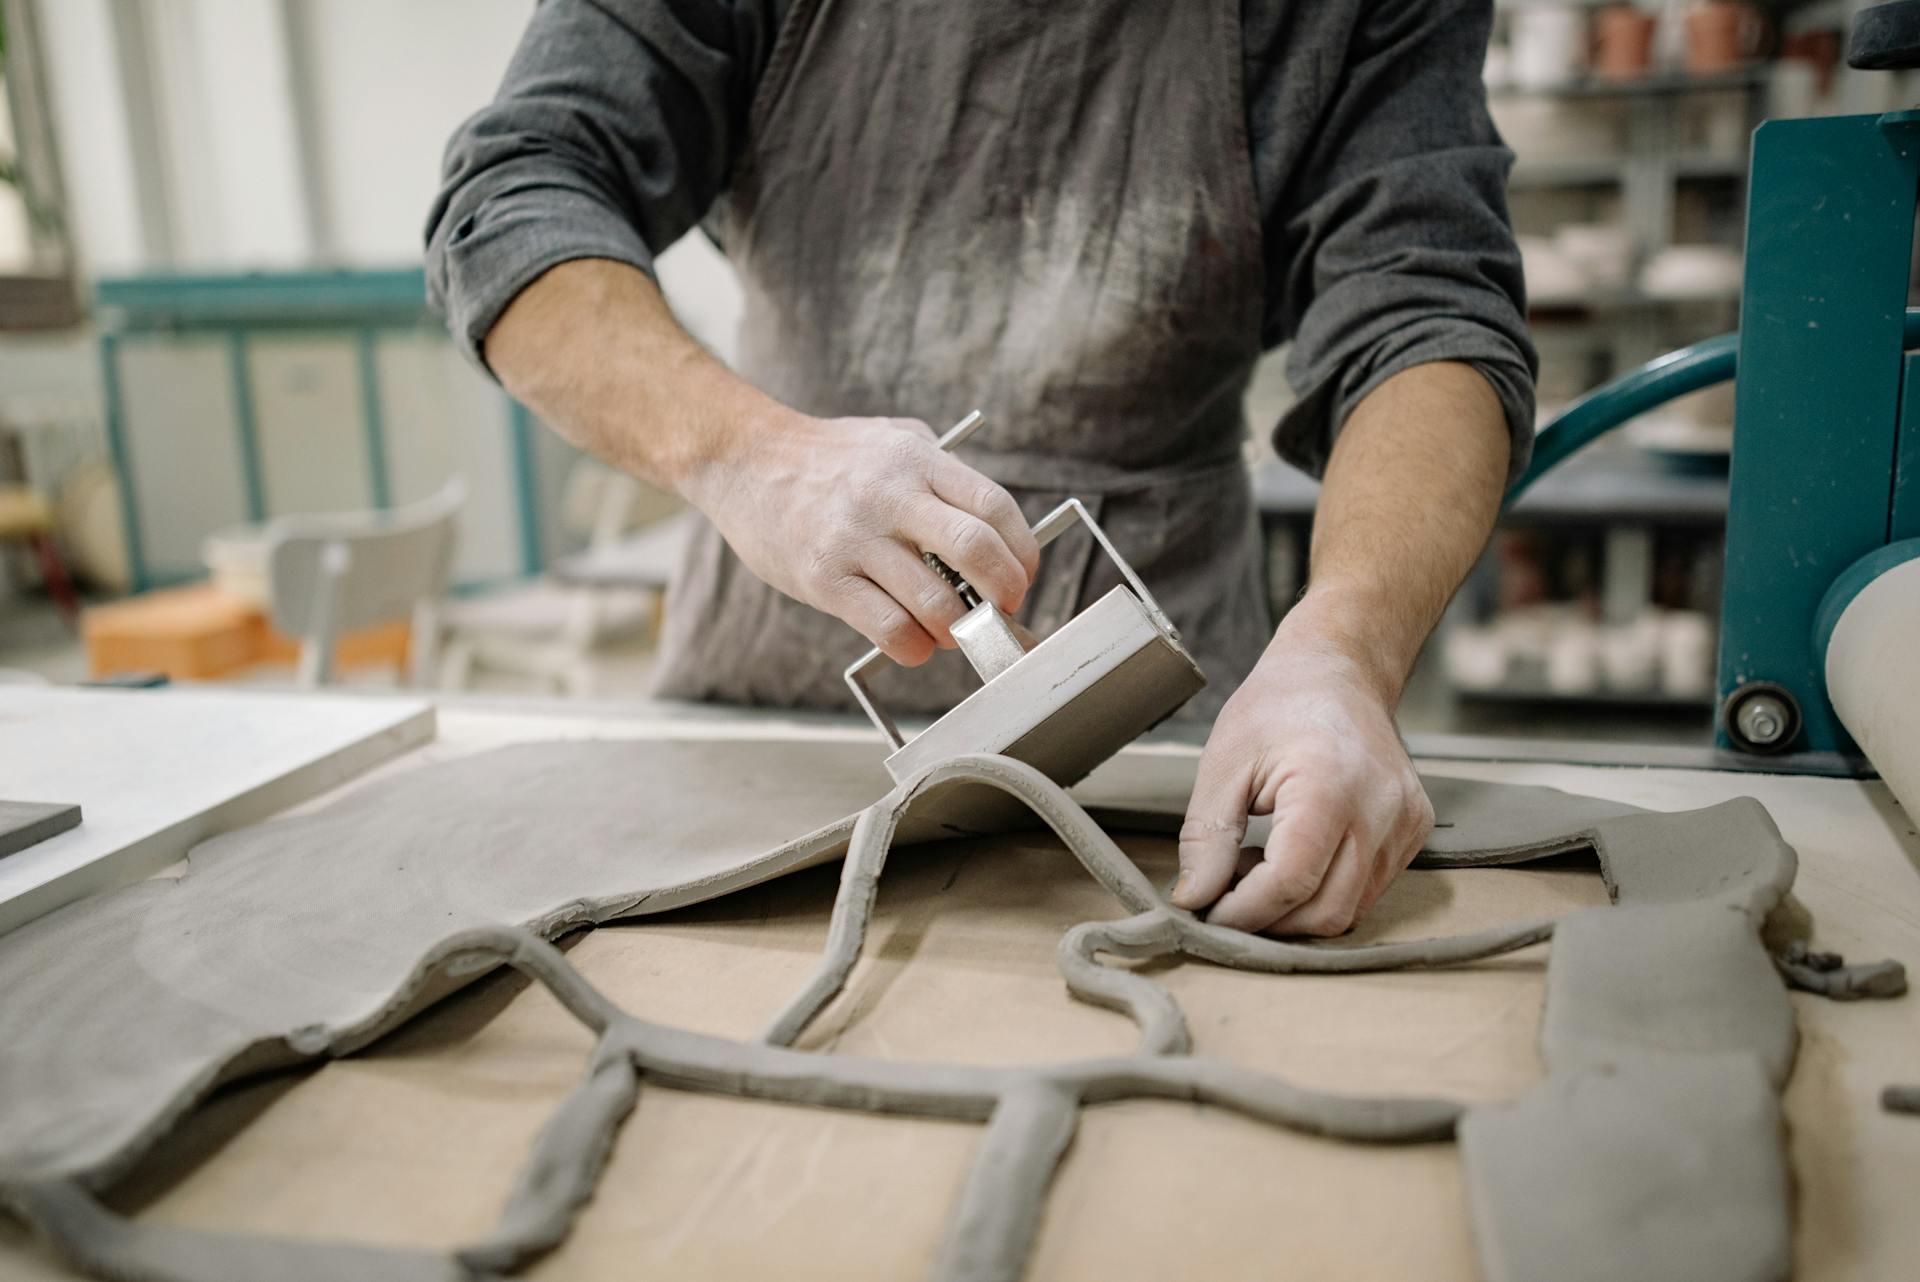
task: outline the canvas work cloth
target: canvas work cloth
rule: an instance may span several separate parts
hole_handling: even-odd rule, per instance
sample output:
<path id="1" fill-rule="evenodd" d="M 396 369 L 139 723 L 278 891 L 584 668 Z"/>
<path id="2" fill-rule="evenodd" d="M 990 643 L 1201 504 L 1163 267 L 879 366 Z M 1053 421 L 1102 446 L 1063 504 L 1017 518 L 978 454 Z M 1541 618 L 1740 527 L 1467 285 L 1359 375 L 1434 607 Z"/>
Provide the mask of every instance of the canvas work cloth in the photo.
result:
<path id="1" fill-rule="evenodd" d="M 723 239 L 746 289 L 740 372 L 780 401 L 814 415 L 913 415 L 941 427 L 979 406 L 988 420 L 961 456 L 1012 491 L 1032 521 L 1069 495 L 1081 498 L 1157 597 L 1211 682 L 1194 711 L 1211 712 L 1250 670 L 1272 630 L 1259 574 L 1257 522 L 1242 454 L 1244 389 L 1261 349 L 1262 245 L 1243 107 L 1238 6 L 1223 0 L 1174 7 L 1107 0 L 1046 7 L 1015 3 L 861 6 L 798 0 L 759 87 L 726 207 Z M 666 619 L 659 694 L 810 708 L 852 706 L 841 673 L 869 644 L 845 624 L 765 587 L 704 523 L 692 541 Z M 1050 547 L 1022 618 L 1043 637 L 1121 580 L 1084 534 Z M 875 692 L 896 711 L 942 712 L 979 684 L 960 657 L 946 653 L 920 671 L 882 673 Z"/>

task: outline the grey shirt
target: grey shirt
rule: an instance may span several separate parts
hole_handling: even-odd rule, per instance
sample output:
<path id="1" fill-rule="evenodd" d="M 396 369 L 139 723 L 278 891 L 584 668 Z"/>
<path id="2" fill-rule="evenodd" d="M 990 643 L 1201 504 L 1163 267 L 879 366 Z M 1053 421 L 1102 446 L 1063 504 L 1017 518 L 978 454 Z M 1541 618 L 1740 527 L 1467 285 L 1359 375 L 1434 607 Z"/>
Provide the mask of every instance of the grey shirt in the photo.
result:
<path id="1" fill-rule="evenodd" d="M 1265 346 L 1291 342 L 1286 371 L 1301 399 L 1273 430 L 1281 455 L 1317 474 L 1352 406 L 1390 375 L 1422 362 L 1461 361 L 1481 370 L 1501 397 L 1513 439 L 1511 474 L 1518 477 L 1532 449 L 1534 353 L 1525 328 L 1522 271 L 1505 203 L 1510 157 L 1488 117 L 1481 71 L 1491 20 L 1491 0 L 1242 0 L 1242 68 L 1253 177 L 1263 233 Z M 428 291 L 469 353 L 482 362 L 485 335 L 515 295 L 548 268 L 575 258 L 606 258 L 651 271 L 653 259 L 723 201 L 754 93 L 791 0 L 541 0 L 494 101 L 466 122 L 450 141 L 427 229 Z"/>

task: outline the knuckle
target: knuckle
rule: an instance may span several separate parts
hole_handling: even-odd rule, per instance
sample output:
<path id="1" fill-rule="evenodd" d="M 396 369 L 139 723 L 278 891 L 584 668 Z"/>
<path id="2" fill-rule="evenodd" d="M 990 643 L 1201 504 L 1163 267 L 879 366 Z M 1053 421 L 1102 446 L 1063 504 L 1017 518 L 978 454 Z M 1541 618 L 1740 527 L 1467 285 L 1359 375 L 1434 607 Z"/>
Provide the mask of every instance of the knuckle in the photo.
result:
<path id="1" fill-rule="evenodd" d="M 911 432 L 904 430 L 894 430 L 887 433 L 879 451 L 880 457 L 888 466 L 890 470 L 918 470 L 925 465 L 925 454 L 930 446 Z"/>
<path id="2" fill-rule="evenodd" d="M 1320 876 L 1309 871 L 1289 870 L 1276 875 L 1271 884 L 1271 897 L 1277 906 L 1287 907 L 1303 903 L 1318 890 L 1321 880 Z"/>
<path id="3" fill-rule="evenodd" d="M 1318 937 L 1333 937 L 1345 934 L 1355 924 L 1352 909 L 1329 909 L 1302 914 L 1296 919 L 1288 920 L 1287 927 L 1289 933 Z"/>
<path id="4" fill-rule="evenodd" d="M 1180 846 L 1211 846 L 1219 844 L 1224 837 L 1229 835 L 1229 825 L 1214 819 L 1188 817 L 1183 823 L 1178 835 Z"/>
<path id="5" fill-rule="evenodd" d="M 1357 792 L 1350 784 L 1348 767 L 1338 762 L 1332 762 L 1323 768 L 1315 770 L 1302 769 L 1298 777 L 1289 781 L 1292 798 L 1305 814 L 1324 815 L 1349 810 Z"/>
<path id="6" fill-rule="evenodd" d="M 1336 846 L 1349 816 L 1344 809 L 1300 804 L 1296 801 L 1286 812 L 1283 824 L 1276 827 L 1275 842 L 1293 855 L 1300 856 L 1313 852 L 1324 852 Z"/>
<path id="7" fill-rule="evenodd" d="M 866 531 L 882 531 L 899 522 L 905 492 L 896 474 L 876 471 L 857 477 L 836 514 L 836 527 L 844 538 Z"/>
<path id="8" fill-rule="evenodd" d="M 859 627 L 858 618 L 861 611 L 861 600 L 857 588 L 857 579 L 849 576 L 834 574 L 823 577 L 809 592 L 811 599 L 808 603 L 845 618 L 855 626 Z"/>
<path id="9" fill-rule="evenodd" d="M 843 562 L 832 543 L 813 545 L 806 550 L 799 569 L 801 581 L 811 590 L 824 596 L 835 597 L 843 595 L 850 584 L 850 579 Z"/>
<path id="10" fill-rule="evenodd" d="M 1431 801 L 1422 788 L 1415 792 L 1412 802 L 1412 811 L 1416 824 L 1416 830 L 1422 837 L 1431 833 L 1436 821 L 1436 814 Z"/>
<path id="11" fill-rule="evenodd" d="M 1021 512 L 1010 495 L 997 483 L 983 477 L 977 482 L 973 497 L 973 502 L 976 510 L 997 520 L 1006 521 L 1021 521 Z"/>
<path id="12" fill-rule="evenodd" d="M 987 559 L 992 535 L 988 527 L 971 517 L 955 522 L 949 534 L 949 545 L 955 558 L 971 561 L 981 561 Z"/>
<path id="13" fill-rule="evenodd" d="M 870 640 L 884 649 L 904 645 L 912 639 L 917 626 L 905 612 L 897 609 L 884 609 L 877 612 L 871 622 Z"/>
<path id="14" fill-rule="evenodd" d="M 935 617 L 943 620 L 956 619 L 961 615 L 961 602 L 952 588 L 937 579 L 927 578 L 921 580 L 914 589 L 912 606 L 915 612 L 925 617 Z"/>
<path id="15" fill-rule="evenodd" d="M 970 577 L 982 588 L 997 591 L 1005 591 L 1025 582 L 1023 573 L 995 532 L 983 523 L 975 523 L 954 553 L 955 565 L 964 564 Z"/>

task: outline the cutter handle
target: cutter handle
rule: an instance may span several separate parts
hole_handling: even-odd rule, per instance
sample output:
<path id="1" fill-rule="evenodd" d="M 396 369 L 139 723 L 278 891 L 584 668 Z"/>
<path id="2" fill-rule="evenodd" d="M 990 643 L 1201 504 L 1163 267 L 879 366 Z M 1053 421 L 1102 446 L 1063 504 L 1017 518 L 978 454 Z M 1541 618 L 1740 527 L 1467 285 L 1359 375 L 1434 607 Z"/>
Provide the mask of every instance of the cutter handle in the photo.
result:
<path id="1" fill-rule="evenodd" d="M 1178 640 L 1178 633 L 1143 582 L 1111 542 L 1079 498 L 1068 498 L 1031 528 L 1037 543 L 1044 548 L 1077 522 L 1086 525 L 1099 547 L 1119 569 L 1126 584 L 1140 600 L 1155 624 L 1174 640 Z M 844 677 L 857 702 L 895 750 L 904 747 L 906 742 L 893 718 L 877 704 L 866 684 L 866 671 L 886 657 L 876 646 L 847 668 Z M 981 415 L 976 411 L 941 438 L 942 448 L 948 448 L 947 442 L 963 440 L 978 426 Z"/>

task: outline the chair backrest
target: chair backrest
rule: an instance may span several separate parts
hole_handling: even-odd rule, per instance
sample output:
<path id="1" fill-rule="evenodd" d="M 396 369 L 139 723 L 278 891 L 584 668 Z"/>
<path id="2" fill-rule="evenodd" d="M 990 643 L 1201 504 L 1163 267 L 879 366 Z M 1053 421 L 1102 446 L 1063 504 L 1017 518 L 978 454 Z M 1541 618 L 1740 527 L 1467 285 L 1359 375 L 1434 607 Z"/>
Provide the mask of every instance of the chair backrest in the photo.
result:
<path id="1" fill-rule="evenodd" d="M 560 504 L 562 526 L 568 534 L 585 537 L 589 548 L 610 547 L 634 530 L 684 510 L 685 505 L 679 498 L 595 461 L 584 458 L 576 462 L 567 475 Z"/>
<path id="2" fill-rule="evenodd" d="M 465 484 L 457 477 L 427 500 L 383 512 L 277 518 L 267 529 L 268 594 L 271 619 L 280 631 L 303 639 L 301 681 L 313 685 L 330 679 L 333 641 L 343 633 L 400 620 L 414 620 L 420 606 L 434 602 L 445 593 L 451 576 L 458 513 L 465 499 Z"/>

